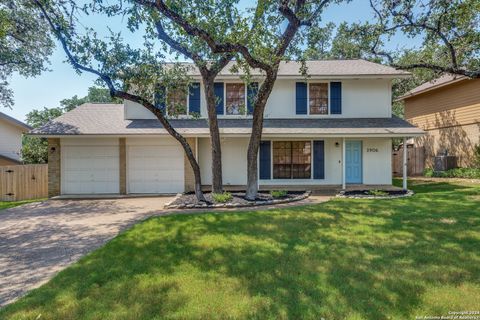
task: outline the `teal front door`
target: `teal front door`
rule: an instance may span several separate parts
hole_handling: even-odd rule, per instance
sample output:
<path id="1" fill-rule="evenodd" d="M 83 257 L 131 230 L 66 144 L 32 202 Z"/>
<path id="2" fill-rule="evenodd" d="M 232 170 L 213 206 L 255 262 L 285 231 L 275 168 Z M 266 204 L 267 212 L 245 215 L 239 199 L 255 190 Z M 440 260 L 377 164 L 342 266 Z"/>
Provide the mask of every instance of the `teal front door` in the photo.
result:
<path id="1" fill-rule="evenodd" d="M 362 142 L 360 141 L 345 141 L 346 155 L 345 153 L 346 161 L 346 183 L 355 184 L 362 184 Z"/>

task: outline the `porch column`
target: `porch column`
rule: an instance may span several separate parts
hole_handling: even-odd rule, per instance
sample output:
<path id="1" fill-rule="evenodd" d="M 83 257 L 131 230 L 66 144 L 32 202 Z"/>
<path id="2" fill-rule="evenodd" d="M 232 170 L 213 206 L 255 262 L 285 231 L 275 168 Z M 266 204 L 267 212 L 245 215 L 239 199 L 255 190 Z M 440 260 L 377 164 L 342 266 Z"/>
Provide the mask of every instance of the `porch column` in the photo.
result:
<path id="1" fill-rule="evenodd" d="M 403 139 L 403 190 L 407 190 L 407 146 L 406 142 L 407 140 L 405 136 Z"/>
<path id="2" fill-rule="evenodd" d="M 119 181 L 120 185 L 119 186 L 120 194 L 127 194 L 126 184 L 126 138 L 119 138 L 119 164 L 120 176 Z"/>
<path id="3" fill-rule="evenodd" d="M 342 138 L 342 189 L 346 190 L 346 153 L 345 138 Z"/>

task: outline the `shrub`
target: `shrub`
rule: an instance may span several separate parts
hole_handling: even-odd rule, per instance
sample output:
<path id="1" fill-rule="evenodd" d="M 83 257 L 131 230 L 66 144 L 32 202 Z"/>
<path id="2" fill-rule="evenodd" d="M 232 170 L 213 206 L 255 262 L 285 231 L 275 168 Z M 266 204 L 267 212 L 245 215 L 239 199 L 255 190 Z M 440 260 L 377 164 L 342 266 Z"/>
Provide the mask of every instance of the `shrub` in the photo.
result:
<path id="1" fill-rule="evenodd" d="M 475 144 L 474 151 L 474 160 L 476 168 L 480 168 L 480 143 L 476 145 Z"/>
<path id="2" fill-rule="evenodd" d="M 480 168 L 458 168 L 452 169 L 445 171 L 433 171 L 432 169 L 428 168 L 429 169 L 425 169 L 424 174 L 425 177 L 430 177 L 453 178 L 461 178 L 476 179 L 480 179 Z"/>
<path id="3" fill-rule="evenodd" d="M 282 198 L 286 197 L 287 193 L 287 191 L 285 190 L 272 190 L 271 189 L 270 194 L 273 198 Z"/>
<path id="4" fill-rule="evenodd" d="M 431 168 L 428 168 L 424 169 L 423 175 L 426 177 L 433 177 L 434 175 L 434 170 Z"/>
<path id="5" fill-rule="evenodd" d="M 232 194 L 228 192 L 224 192 L 222 193 L 212 193 L 213 200 L 217 203 L 225 203 L 231 201 L 233 198 Z"/>
<path id="6" fill-rule="evenodd" d="M 387 192 L 380 190 L 375 189 L 373 190 L 369 190 L 368 193 L 369 195 L 378 196 L 387 196 L 388 194 Z"/>

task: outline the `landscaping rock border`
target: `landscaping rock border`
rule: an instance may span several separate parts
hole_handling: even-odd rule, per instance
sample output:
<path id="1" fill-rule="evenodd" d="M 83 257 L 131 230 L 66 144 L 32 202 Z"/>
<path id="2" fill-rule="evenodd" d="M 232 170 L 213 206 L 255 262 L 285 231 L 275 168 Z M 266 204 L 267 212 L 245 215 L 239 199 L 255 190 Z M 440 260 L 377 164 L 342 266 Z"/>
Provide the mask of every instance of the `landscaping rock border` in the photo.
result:
<path id="1" fill-rule="evenodd" d="M 201 203 L 179 204 L 173 204 L 184 194 L 179 194 L 170 202 L 165 204 L 164 208 L 171 209 L 197 209 L 220 208 L 235 208 L 252 207 L 261 206 L 282 204 L 300 201 L 305 199 L 309 197 L 312 191 L 307 191 L 305 192 L 291 197 L 280 199 L 275 199 L 259 201 L 250 201 L 247 203 L 210 203 Z"/>
<path id="2" fill-rule="evenodd" d="M 345 194 L 345 191 L 340 191 L 336 196 L 336 197 L 341 198 L 364 199 L 391 199 L 409 197 L 415 194 L 412 190 L 407 190 L 407 192 L 403 194 L 393 194 L 378 196 L 367 194 Z M 383 191 L 385 190 L 380 190 Z M 384 191 L 387 192 L 389 191 Z"/>

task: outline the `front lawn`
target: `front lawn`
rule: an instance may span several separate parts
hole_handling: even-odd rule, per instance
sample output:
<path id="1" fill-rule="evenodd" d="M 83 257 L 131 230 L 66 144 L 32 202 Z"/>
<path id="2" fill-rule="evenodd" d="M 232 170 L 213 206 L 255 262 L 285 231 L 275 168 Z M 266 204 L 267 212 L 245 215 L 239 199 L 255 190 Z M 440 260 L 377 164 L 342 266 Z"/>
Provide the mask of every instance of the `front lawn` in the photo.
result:
<path id="1" fill-rule="evenodd" d="M 216 213 L 177 215 L 153 218 L 139 224 L 56 276 L 53 280 L 0 312 L 0 319 L 173 319 L 199 318 L 316 319 L 413 319 L 417 316 L 448 316 L 451 311 L 480 310 L 480 186 L 432 183 L 415 185 L 416 196 L 393 200 L 366 200 L 336 199 L 323 204 L 270 211 Z"/>

